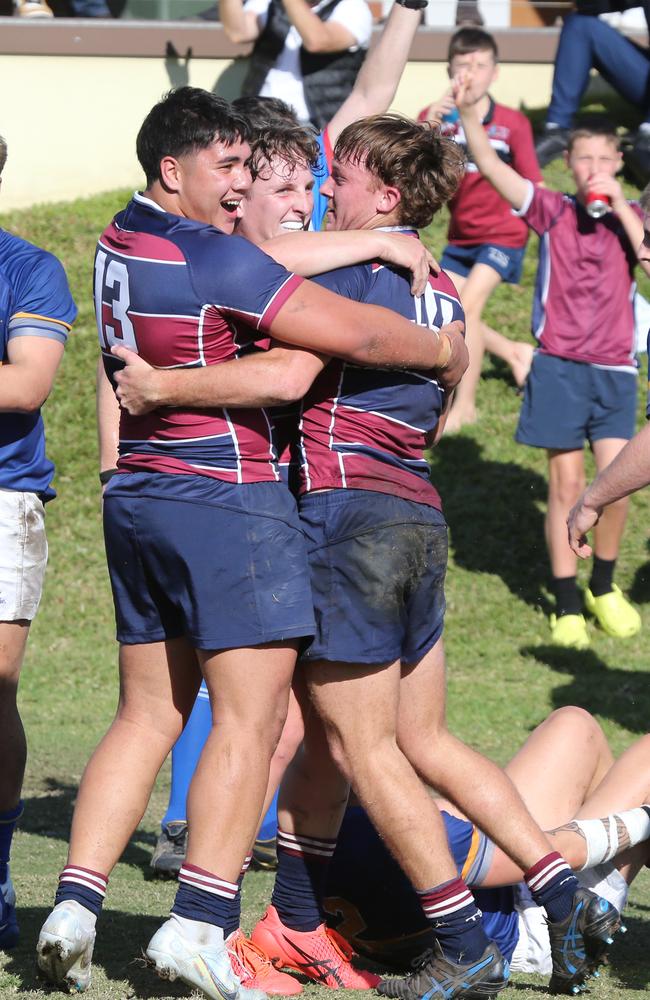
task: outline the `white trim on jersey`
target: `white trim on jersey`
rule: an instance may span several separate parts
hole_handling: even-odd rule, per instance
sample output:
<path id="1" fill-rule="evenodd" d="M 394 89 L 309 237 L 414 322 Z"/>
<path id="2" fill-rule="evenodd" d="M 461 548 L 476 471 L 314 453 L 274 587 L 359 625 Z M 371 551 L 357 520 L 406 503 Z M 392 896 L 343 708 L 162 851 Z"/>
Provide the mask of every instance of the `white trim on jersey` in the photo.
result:
<path id="1" fill-rule="evenodd" d="M 226 420 L 230 429 L 233 446 L 235 450 L 237 462 L 237 483 L 239 484 L 243 483 L 241 457 L 241 453 L 238 439 L 233 422 L 231 420 L 229 412 L 226 408 L 223 408 L 224 419 Z"/>
<path id="2" fill-rule="evenodd" d="M 397 424 L 420 433 L 426 433 L 426 429 L 412 425 L 404 421 L 400 420 L 385 413 L 372 410 L 368 410 L 348 403 L 341 403 L 342 408 L 370 414 L 377 417 Z"/>
<path id="3" fill-rule="evenodd" d="M 176 261 L 162 260 L 158 258 L 149 258 L 126 253 L 122 253 L 114 248 L 103 244 L 100 239 L 97 244 L 109 254 L 120 257 L 126 260 L 148 262 L 155 263 L 160 265 L 181 266 L 187 267 L 187 261 Z"/>

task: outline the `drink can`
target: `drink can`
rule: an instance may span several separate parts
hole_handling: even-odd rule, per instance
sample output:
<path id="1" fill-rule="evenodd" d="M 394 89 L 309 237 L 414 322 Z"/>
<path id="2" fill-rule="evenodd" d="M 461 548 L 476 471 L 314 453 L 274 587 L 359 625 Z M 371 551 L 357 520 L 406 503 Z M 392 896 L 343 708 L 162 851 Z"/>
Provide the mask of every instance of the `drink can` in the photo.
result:
<path id="1" fill-rule="evenodd" d="M 587 212 L 593 219 L 599 219 L 609 211 L 611 204 L 609 197 L 605 195 L 594 192 L 587 192 L 585 203 Z"/>
<path id="2" fill-rule="evenodd" d="M 455 124 L 460 120 L 460 116 L 457 108 L 454 106 L 451 111 L 446 114 L 442 117 L 442 122 Z"/>

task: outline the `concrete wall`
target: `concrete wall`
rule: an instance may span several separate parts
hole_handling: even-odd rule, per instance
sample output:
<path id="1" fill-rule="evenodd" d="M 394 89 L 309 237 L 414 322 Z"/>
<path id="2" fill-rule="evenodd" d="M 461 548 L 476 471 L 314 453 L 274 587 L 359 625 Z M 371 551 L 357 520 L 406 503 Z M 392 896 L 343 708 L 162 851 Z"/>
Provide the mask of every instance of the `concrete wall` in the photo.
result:
<path id="1" fill-rule="evenodd" d="M 140 123 L 154 102 L 170 87 L 187 83 L 217 91 L 228 99 L 238 94 L 244 66 L 242 60 L 176 57 L 19 54 L 0 54 L 0 92 L 5 95 L 0 123 L 0 132 L 9 144 L 9 158 L 3 177 L 0 209 L 4 211 L 37 203 L 72 199 L 124 186 L 135 188 L 143 182 L 135 156 L 135 139 Z M 548 102 L 552 71 L 551 63 L 528 64 L 504 63 L 493 96 L 509 105 L 537 107 Z M 393 107 L 412 116 L 442 91 L 447 82 L 444 62 L 417 60 L 408 64 Z"/>

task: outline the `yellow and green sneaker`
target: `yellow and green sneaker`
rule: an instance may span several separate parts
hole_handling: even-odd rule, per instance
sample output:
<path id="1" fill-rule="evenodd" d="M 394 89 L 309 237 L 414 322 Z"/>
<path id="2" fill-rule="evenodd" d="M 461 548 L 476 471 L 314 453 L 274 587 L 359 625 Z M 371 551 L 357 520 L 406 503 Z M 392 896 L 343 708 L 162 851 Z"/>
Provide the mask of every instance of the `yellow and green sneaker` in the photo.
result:
<path id="1" fill-rule="evenodd" d="M 638 633 L 641 627 L 641 619 L 639 613 L 625 597 L 617 585 L 613 583 L 613 591 L 595 598 L 590 590 L 586 588 L 584 594 L 585 606 L 588 613 L 595 617 L 600 626 L 608 635 L 618 638 L 628 638 Z"/>
<path id="2" fill-rule="evenodd" d="M 558 617 L 554 614 L 550 614 L 551 640 L 553 644 L 561 647 L 581 650 L 589 647 L 590 641 L 584 616 L 580 614 L 568 614 Z"/>

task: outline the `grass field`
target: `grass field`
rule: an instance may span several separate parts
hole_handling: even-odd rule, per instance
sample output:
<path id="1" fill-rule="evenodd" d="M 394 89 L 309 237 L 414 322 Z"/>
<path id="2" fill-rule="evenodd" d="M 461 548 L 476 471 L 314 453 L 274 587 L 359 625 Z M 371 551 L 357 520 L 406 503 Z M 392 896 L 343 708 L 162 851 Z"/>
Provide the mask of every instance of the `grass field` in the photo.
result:
<path id="1" fill-rule="evenodd" d="M 451 560 L 448 583 L 449 714 L 453 728 L 470 743 L 503 764 L 535 725 L 556 707 L 576 703 L 596 713 L 617 752 L 646 730 L 650 702 L 644 634 L 628 643 L 616 642 L 595 631 L 589 652 L 565 653 L 549 646 L 543 521 L 546 487 L 545 455 L 513 444 L 519 400 L 504 368 L 487 361 L 480 391 L 480 423 L 457 436 L 443 440 L 433 457 L 433 477 L 443 497 L 451 535 Z M 47 508 L 50 560 L 43 606 L 33 628 L 21 690 L 21 705 L 30 745 L 23 823 L 14 843 L 12 868 L 19 898 L 23 936 L 19 948 L 0 958 L 0 997 L 45 997 L 34 972 L 33 951 L 37 933 L 52 900 L 58 871 L 62 867 L 75 792 L 87 758 L 112 717 L 116 698 L 116 661 L 111 602 L 101 541 L 94 419 L 94 369 L 97 349 L 91 298 L 93 245 L 99 232 L 130 193 L 118 192 L 95 198 L 1 217 L 0 224 L 57 253 L 65 263 L 80 313 L 56 387 L 45 411 L 50 453 L 56 463 L 58 499 Z M 97 946 L 91 998 L 166 997 L 188 995 L 186 990 L 163 984 L 142 967 L 140 953 L 173 898 L 173 885 L 148 880 L 146 867 L 166 800 L 167 774 L 162 775 L 148 813 L 113 876 Z M 611 966 L 591 995 L 628 1000 L 649 986 L 647 944 L 650 885 L 645 871 L 633 888 L 627 921 L 630 932 L 614 948 Z M 617 578 L 641 609 L 646 630 L 650 629 L 650 552 L 647 545 L 650 493 L 634 497 Z M 522 287 L 500 289 L 489 309 L 488 322 L 514 338 L 527 339 L 535 249 L 532 244 Z M 244 888 L 245 926 L 250 926 L 264 906 L 272 878 L 266 873 L 250 873 Z M 537 996 L 544 987 L 539 979 L 518 976 L 514 985 L 523 1000 Z M 426 233 L 438 254 L 444 242 L 444 218 Z M 560 167 L 548 172 L 549 184 L 569 186 Z"/>

